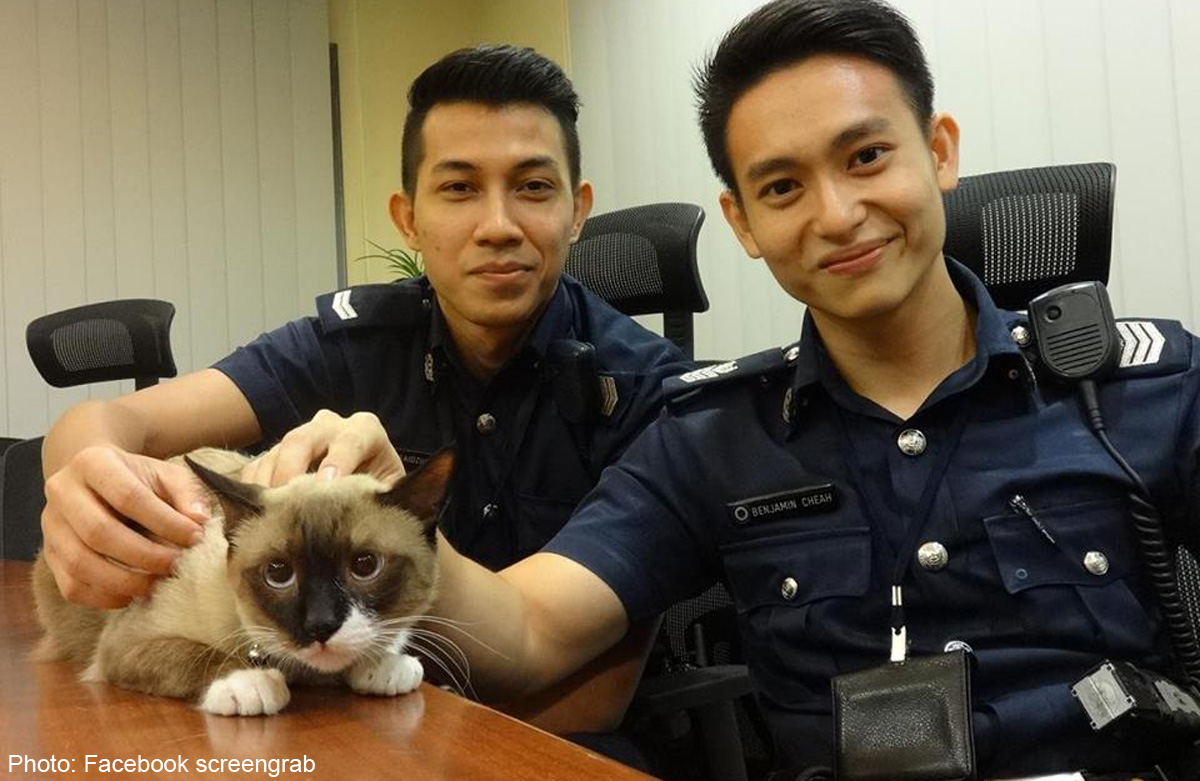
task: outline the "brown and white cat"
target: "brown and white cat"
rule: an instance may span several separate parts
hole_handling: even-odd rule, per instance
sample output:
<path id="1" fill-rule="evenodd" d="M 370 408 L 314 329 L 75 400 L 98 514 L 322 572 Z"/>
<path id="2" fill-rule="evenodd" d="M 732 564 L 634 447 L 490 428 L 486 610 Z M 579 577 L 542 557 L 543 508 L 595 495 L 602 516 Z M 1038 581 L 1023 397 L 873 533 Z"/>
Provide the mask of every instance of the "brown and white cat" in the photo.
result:
<path id="1" fill-rule="evenodd" d="M 412 642 L 415 622 L 431 605 L 437 584 L 435 521 L 455 461 L 452 451 L 442 451 L 390 488 L 364 474 L 329 480 L 306 474 L 279 488 L 263 488 L 233 479 L 247 459 L 229 451 L 202 449 L 186 461 L 214 494 L 214 512 L 201 542 L 181 554 L 173 574 L 158 581 L 150 595 L 116 611 L 91 610 L 65 602 L 40 555 L 34 567 L 34 595 L 45 636 L 35 655 L 46 660 L 70 659 L 88 665 L 82 677 L 156 695 L 193 700 L 206 712 L 228 715 L 276 714 L 290 699 L 288 681 L 340 677 L 357 693 L 391 696 L 414 690 L 424 677 L 421 662 L 403 651 Z"/>

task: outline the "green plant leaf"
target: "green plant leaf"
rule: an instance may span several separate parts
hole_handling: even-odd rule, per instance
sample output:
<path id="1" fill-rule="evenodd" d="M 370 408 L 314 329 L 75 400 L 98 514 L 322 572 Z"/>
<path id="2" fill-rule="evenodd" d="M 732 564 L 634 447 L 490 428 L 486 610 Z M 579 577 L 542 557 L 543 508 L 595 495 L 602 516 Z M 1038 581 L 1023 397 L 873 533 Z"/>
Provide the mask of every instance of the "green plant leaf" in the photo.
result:
<path id="1" fill-rule="evenodd" d="M 396 281 L 418 277 L 425 273 L 424 264 L 418 251 L 410 251 L 399 248 L 386 248 L 368 239 L 367 243 L 383 254 L 368 254 L 357 257 L 355 262 L 372 259 L 381 260 L 387 264 L 388 270 L 397 277 Z"/>

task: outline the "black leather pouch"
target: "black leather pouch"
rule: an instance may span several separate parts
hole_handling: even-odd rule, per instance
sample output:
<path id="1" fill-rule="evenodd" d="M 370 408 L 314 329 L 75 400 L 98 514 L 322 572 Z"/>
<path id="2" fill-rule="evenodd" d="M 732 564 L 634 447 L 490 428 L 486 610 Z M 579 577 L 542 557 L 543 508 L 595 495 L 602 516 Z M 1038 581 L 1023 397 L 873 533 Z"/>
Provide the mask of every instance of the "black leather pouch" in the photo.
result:
<path id="1" fill-rule="evenodd" d="M 971 717 L 970 660 L 964 650 L 915 658 L 833 678 L 832 682 L 836 749 L 836 777 L 841 781 L 945 781 L 975 778 L 975 761 Z"/>

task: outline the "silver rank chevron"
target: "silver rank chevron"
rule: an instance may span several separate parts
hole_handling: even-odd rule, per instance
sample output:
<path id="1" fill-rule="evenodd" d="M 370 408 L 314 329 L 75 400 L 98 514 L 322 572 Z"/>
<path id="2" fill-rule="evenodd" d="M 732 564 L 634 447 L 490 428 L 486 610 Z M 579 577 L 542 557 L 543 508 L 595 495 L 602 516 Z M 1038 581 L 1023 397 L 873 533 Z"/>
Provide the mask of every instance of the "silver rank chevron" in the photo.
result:
<path id="1" fill-rule="evenodd" d="M 347 320 L 357 318 L 357 313 L 350 303 L 352 289 L 347 289 L 335 293 L 332 302 L 332 310 L 343 320 Z"/>
<path id="2" fill-rule="evenodd" d="M 1166 340 L 1154 323 L 1147 321 L 1118 321 L 1116 325 L 1123 343 L 1119 366 L 1123 368 L 1157 364 L 1160 359 Z"/>
<path id="3" fill-rule="evenodd" d="M 714 379 L 723 375 L 737 370 L 738 366 L 736 361 L 730 361 L 720 364 L 702 368 L 687 372 L 679 376 L 679 380 L 686 383 L 692 383 L 704 380 Z"/>

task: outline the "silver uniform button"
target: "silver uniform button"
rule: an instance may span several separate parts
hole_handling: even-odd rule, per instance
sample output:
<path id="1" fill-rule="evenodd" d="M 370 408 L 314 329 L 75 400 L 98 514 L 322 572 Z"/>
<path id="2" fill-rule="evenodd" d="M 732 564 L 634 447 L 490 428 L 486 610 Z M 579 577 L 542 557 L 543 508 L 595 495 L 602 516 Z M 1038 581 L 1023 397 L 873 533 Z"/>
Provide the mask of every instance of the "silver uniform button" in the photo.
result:
<path id="1" fill-rule="evenodd" d="M 786 600 L 793 600 L 798 590 L 798 586 L 797 582 L 794 578 L 789 576 L 783 579 L 780 590 L 782 597 Z"/>
<path id="2" fill-rule="evenodd" d="M 948 564 L 949 558 L 948 552 L 944 545 L 939 542 L 933 541 L 924 543 L 920 546 L 917 552 L 917 556 L 920 566 L 927 570 L 934 571 L 938 571 L 944 568 Z"/>
<path id="3" fill-rule="evenodd" d="M 480 434 L 487 435 L 493 432 L 497 425 L 496 417 L 489 413 L 483 413 L 478 416 L 476 423 L 477 430 Z"/>
<path id="4" fill-rule="evenodd" d="M 1032 342 L 1032 335 L 1028 328 L 1023 325 L 1017 325 L 1010 332 L 1013 339 L 1016 344 L 1022 347 L 1026 347 Z"/>
<path id="5" fill-rule="evenodd" d="M 1107 557 L 1104 553 L 1097 551 L 1090 551 L 1085 554 L 1083 562 L 1086 569 L 1092 574 L 1098 576 L 1103 576 L 1109 571 L 1109 562 Z"/>
<path id="6" fill-rule="evenodd" d="M 927 445 L 927 441 L 925 436 L 920 430 L 914 429 L 906 429 L 898 435 L 897 444 L 899 448 L 905 455 L 912 456 L 919 456 L 925 452 Z"/>
<path id="7" fill-rule="evenodd" d="M 958 640 L 950 640 L 944 645 L 944 653 L 951 653 L 957 651 L 963 651 L 968 654 L 973 654 L 973 649 L 969 644 L 964 641 Z"/>
<path id="8" fill-rule="evenodd" d="M 487 521 L 491 519 L 495 516 L 499 509 L 497 505 L 493 503 L 486 503 L 482 509 L 481 516 L 484 521 Z"/>
<path id="9" fill-rule="evenodd" d="M 786 352 L 784 357 L 787 362 L 792 362 L 796 360 L 799 356 L 800 350 L 799 346 L 791 346 Z"/>

